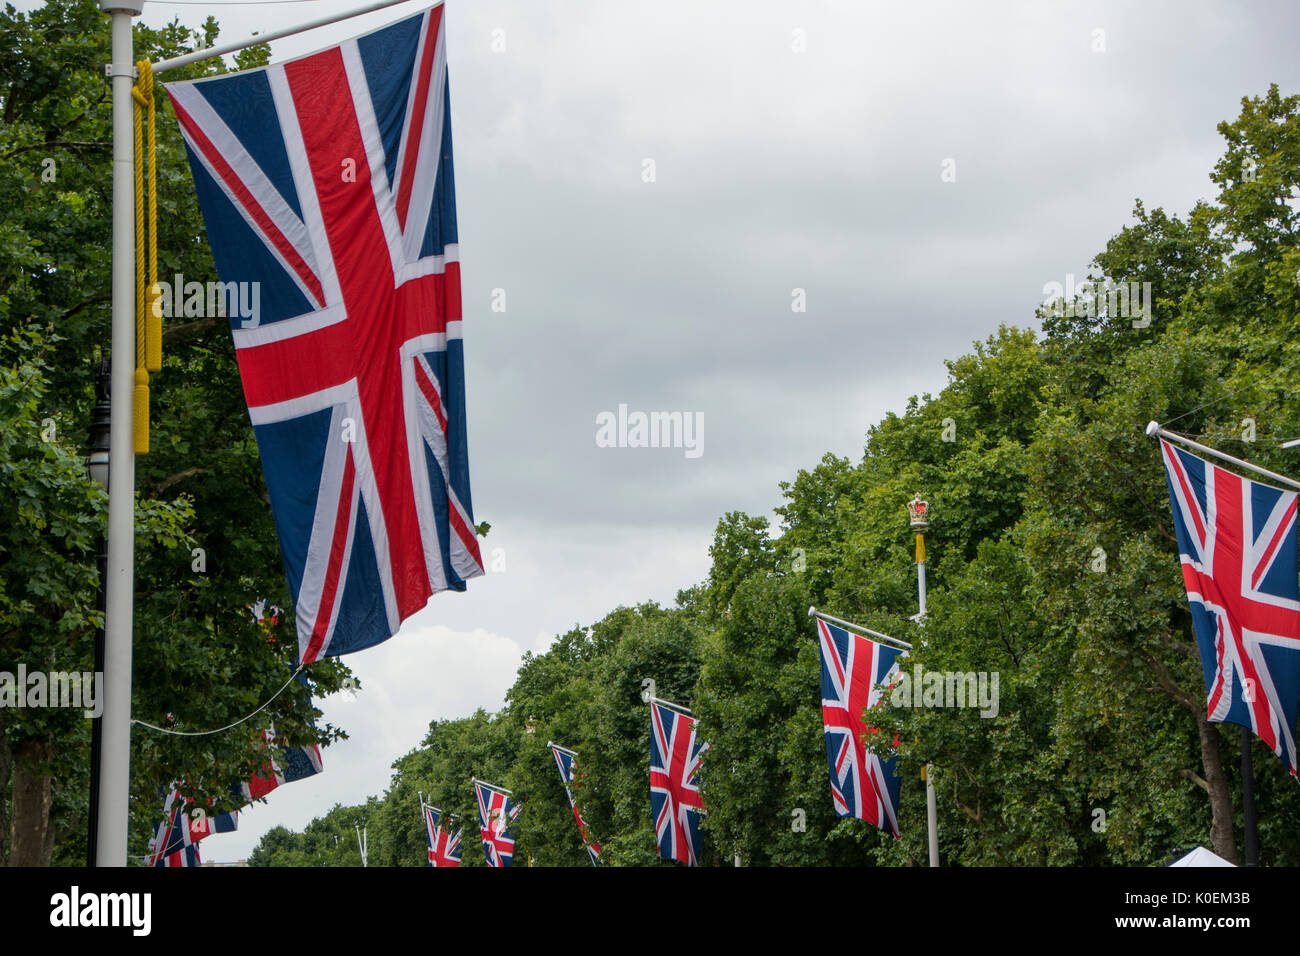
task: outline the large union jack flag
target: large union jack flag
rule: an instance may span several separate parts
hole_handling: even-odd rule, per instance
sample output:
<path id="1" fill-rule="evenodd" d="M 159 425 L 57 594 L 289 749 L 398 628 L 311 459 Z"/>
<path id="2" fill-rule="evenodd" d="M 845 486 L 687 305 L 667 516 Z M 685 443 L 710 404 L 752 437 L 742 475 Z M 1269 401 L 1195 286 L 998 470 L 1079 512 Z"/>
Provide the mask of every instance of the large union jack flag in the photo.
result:
<path id="1" fill-rule="evenodd" d="M 601 866 L 600 859 L 601 847 L 589 834 L 587 825 L 576 802 L 573 792 L 573 785 L 576 774 L 576 752 L 563 747 L 552 742 L 548 742 L 548 746 L 552 751 L 556 761 L 562 781 L 583 841 L 593 866 Z"/>
<path id="2" fill-rule="evenodd" d="M 850 632 L 818 618 L 821 667 L 822 710 L 833 800 L 837 816 L 861 818 L 896 837 L 900 836 L 897 817 L 901 782 L 895 757 L 884 757 L 868 752 L 864 742 L 868 728 L 863 715 L 879 703 L 897 675 L 901 651 Z"/>
<path id="3" fill-rule="evenodd" d="M 461 863 L 461 832 L 459 828 L 453 836 L 450 830 L 450 817 L 446 827 L 442 827 L 443 810 L 427 805 L 422 805 L 428 840 L 428 860 L 431 867 L 459 867 Z"/>
<path id="4" fill-rule="evenodd" d="M 1161 449 L 1173 511 L 1182 569 L 1203 668 L 1209 721 L 1246 725 L 1286 763 L 1294 776 L 1297 772 L 1295 732 L 1300 691 L 1300 567 L 1297 549 L 1297 494 L 1243 478 L 1161 440 Z"/>
<path id="5" fill-rule="evenodd" d="M 226 303 L 238 299 L 240 309 L 226 307 L 294 604 L 301 661 L 351 652 L 385 641 L 436 592 L 456 589 L 483 572 L 472 516 L 466 437 L 460 287 L 443 10 L 440 6 L 336 47 L 275 66 L 167 86 L 189 153 L 189 159 Z"/>
<path id="6" fill-rule="evenodd" d="M 515 840 L 515 834 L 512 825 L 519 813 L 521 805 L 512 803 L 509 791 L 474 779 L 480 819 L 482 840 L 488 865 L 494 867 L 508 867 L 512 865 Z"/>
<path id="7" fill-rule="evenodd" d="M 660 858 L 677 860 L 691 866 L 698 866 L 702 847 L 699 819 L 705 810 L 696 775 L 708 745 L 697 739 L 695 719 L 661 702 L 651 701 L 650 790 L 651 815 L 654 822 Z"/>

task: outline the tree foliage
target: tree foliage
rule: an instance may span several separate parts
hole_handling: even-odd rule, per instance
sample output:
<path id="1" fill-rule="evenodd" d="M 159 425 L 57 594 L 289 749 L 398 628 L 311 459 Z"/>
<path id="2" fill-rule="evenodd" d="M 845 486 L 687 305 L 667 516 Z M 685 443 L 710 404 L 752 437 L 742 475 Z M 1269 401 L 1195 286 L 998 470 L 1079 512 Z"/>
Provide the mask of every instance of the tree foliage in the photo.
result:
<path id="1" fill-rule="evenodd" d="M 0 228 L 0 604 L 0 670 L 92 671 L 94 633 L 99 624 L 97 555 L 106 524 L 106 497 L 86 476 L 84 466 L 96 367 L 108 355 L 111 215 L 111 102 L 102 64 L 109 61 L 109 20 L 92 0 L 54 0 L 26 15 L 8 5 L 0 16 L 0 188 L 8 199 Z M 137 458 L 136 569 L 133 717 L 171 729 L 198 730 L 222 726 L 251 712 L 286 682 L 297 653 L 290 614 L 273 627 L 257 626 L 244 607 L 262 597 L 283 608 L 291 605 L 225 319 L 177 317 L 164 322 L 164 370 L 152 377 L 151 453 Z M 84 862 L 91 728 L 78 709 L 0 709 L 0 864 Z M 264 764 L 262 733 L 272 724 L 288 743 L 329 743 L 341 733 L 336 727 L 313 728 L 312 698 L 338 689 L 347 669 L 334 660 L 313 666 L 268 709 L 236 732 L 193 738 L 164 736 L 138 726 L 133 730 L 131 854 L 142 858 L 162 809 L 162 789 L 178 779 L 186 795 L 228 806 L 229 788 Z M 157 89 L 159 276 L 204 280 L 216 278 L 179 132 L 162 89 Z M 219 30 L 211 17 L 198 32 L 174 22 L 159 30 L 135 27 L 135 55 L 155 61 L 213 43 Z M 169 81 L 227 69 L 221 60 L 209 60 L 166 76 Z M 265 45 L 241 53 L 238 66 L 265 63 Z"/>

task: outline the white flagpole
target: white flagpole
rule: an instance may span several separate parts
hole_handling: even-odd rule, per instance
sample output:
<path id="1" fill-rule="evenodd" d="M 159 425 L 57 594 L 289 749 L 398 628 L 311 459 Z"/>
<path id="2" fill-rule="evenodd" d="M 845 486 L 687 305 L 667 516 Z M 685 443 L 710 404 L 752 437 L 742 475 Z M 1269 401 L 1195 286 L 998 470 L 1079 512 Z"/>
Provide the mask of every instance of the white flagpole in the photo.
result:
<path id="1" fill-rule="evenodd" d="M 868 636 L 894 644 L 908 650 L 912 650 L 912 645 L 907 642 L 836 617 L 825 613 L 812 606 L 809 610 L 809 615 L 846 628 L 860 632 L 863 636 Z"/>
<path id="2" fill-rule="evenodd" d="M 929 867 L 936 868 L 940 866 L 937 826 L 937 794 L 934 782 L 934 764 L 929 763 L 923 768 L 926 785 L 927 824 Z M 916 619 L 919 626 L 924 627 L 926 611 L 926 592 L 925 561 L 917 561 L 918 577 L 919 612 Z M 922 537 L 921 532 L 917 531 L 918 539 Z"/>
<path id="3" fill-rule="evenodd" d="M 693 713 L 690 709 L 672 702 L 655 697 L 646 698 L 647 703 L 655 703 L 660 704 L 694 719 Z"/>
<path id="4" fill-rule="evenodd" d="M 1295 480 L 1227 454 L 1163 428 L 1156 421 L 1150 421 L 1146 428 L 1146 435 L 1151 436 L 1158 436 L 1251 471 L 1294 489 L 1300 490 L 1300 483 Z"/>
<path id="5" fill-rule="evenodd" d="M 111 320 L 111 420 L 109 466 L 109 503 L 105 597 L 104 708 L 102 712 L 96 859 L 97 866 L 126 866 L 129 804 L 130 730 L 132 655 L 134 511 L 134 426 L 133 394 L 135 362 L 134 155 L 132 90 L 134 79 L 132 20 L 142 12 L 143 0 L 100 0 L 100 9 L 111 16 L 111 75 L 113 136 Z"/>
<path id="6" fill-rule="evenodd" d="M 919 612 L 917 618 L 918 623 L 923 625 L 925 616 L 927 612 L 927 600 L 926 562 L 923 560 L 917 562 L 918 582 Z"/>
<path id="7" fill-rule="evenodd" d="M 492 790 L 511 797 L 513 792 L 504 788 L 487 782 L 474 777 L 471 778 L 473 783 L 481 785 Z"/>
<path id="8" fill-rule="evenodd" d="M 915 534 L 919 613 L 913 618 L 920 627 L 924 627 L 927 611 L 926 556 L 924 542 L 924 531 L 928 529 L 929 503 L 923 500 L 918 492 L 908 506 L 911 527 Z M 923 774 L 926 784 L 927 823 L 929 866 L 935 868 L 940 866 L 937 826 L 937 794 L 934 782 L 934 766 L 929 762 L 924 769 Z M 922 638 L 922 647 L 926 643 Z"/>
<path id="9" fill-rule="evenodd" d="M 343 13 L 323 17 L 298 26 L 290 27 L 218 46 L 196 51 L 161 61 L 152 65 L 152 73 L 157 74 L 192 63 L 238 51 L 259 44 L 297 34 L 315 28 L 328 25 L 408 1 L 404 0 L 378 0 L 365 6 Z M 439 6 L 439 2 L 429 4 L 429 8 Z"/>
<path id="10" fill-rule="evenodd" d="M 927 788 L 927 819 L 929 862 L 930 867 L 940 867 L 937 831 L 937 796 L 933 780 L 933 764 L 927 764 L 924 770 Z"/>

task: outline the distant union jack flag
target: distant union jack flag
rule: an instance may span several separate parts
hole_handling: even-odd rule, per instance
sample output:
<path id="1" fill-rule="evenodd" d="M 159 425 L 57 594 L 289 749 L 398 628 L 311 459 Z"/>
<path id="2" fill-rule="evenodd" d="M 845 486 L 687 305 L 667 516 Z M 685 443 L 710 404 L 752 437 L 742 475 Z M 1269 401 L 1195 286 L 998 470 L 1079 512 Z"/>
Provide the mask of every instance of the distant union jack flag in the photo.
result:
<path id="1" fill-rule="evenodd" d="M 307 778 L 321 772 L 323 766 L 320 746 L 314 744 L 309 747 L 298 747 L 276 746 L 273 742 L 275 737 L 273 729 L 265 734 L 273 755 L 264 765 L 262 771 L 237 788 L 239 794 L 245 802 L 250 803 L 264 797 L 281 785 Z"/>
<path id="2" fill-rule="evenodd" d="M 162 856 L 151 865 L 158 867 L 198 867 L 202 865 L 198 845 L 192 845 Z"/>
<path id="3" fill-rule="evenodd" d="M 1246 725 L 1286 763 L 1293 775 L 1297 774 L 1296 728 L 1300 686 L 1300 566 L 1297 549 L 1297 494 L 1243 478 L 1161 440 L 1161 449 L 1172 506 L 1182 568 L 1203 668 L 1209 721 Z"/>
<path id="4" fill-rule="evenodd" d="M 650 789 L 651 815 L 654 822 L 660 858 L 674 859 L 692 866 L 698 866 L 702 847 L 699 817 L 705 810 L 695 775 L 708 745 L 697 740 L 695 719 L 658 702 L 651 702 Z"/>
<path id="5" fill-rule="evenodd" d="M 190 155 L 189 159 L 218 272 L 227 289 L 249 282 L 250 316 L 227 311 L 291 591 L 302 662 L 359 650 L 388 639 L 434 592 L 457 589 L 484 571 L 472 519 L 466 435 L 459 269 L 443 10 L 440 6 L 336 47 L 278 65 L 167 86 Z"/>
<path id="6" fill-rule="evenodd" d="M 868 728 L 863 718 L 865 711 L 877 705 L 898 672 L 899 650 L 870 640 L 818 619 L 821 666 L 822 710 L 833 800 L 837 816 L 863 819 L 898 838 L 900 834 L 897 819 L 901 781 L 897 769 L 897 757 L 883 758 L 867 751 L 864 740 Z"/>
<path id="7" fill-rule="evenodd" d="M 197 865 L 197 843 L 211 834 L 237 831 L 238 810 L 210 814 L 201 808 L 186 809 L 191 802 L 181 797 L 174 786 L 164 802 L 164 817 L 153 840 L 150 865 L 157 867 Z M 187 853 L 192 848 L 195 852 Z"/>
<path id="8" fill-rule="evenodd" d="M 575 799 L 572 788 L 576 772 L 576 752 L 552 743 L 549 746 L 556 760 L 562 781 L 583 841 L 593 865 L 600 866 L 601 846 L 593 840 L 588 831 L 588 826 L 581 813 Z"/>
<path id="9" fill-rule="evenodd" d="M 449 827 L 441 827 L 443 813 L 440 809 L 426 805 L 422 808 L 425 818 L 428 843 L 428 859 L 431 867 L 459 867 L 461 863 L 461 830 L 451 835 Z"/>
<path id="10" fill-rule="evenodd" d="M 508 867 L 512 865 L 515 840 L 512 824 L 518 815 L 521 806 L 509 800 L 510 792 L 476 780 L 474 784 L 478 803 L 482 838 L 488 865 L 494 867 Z"/>

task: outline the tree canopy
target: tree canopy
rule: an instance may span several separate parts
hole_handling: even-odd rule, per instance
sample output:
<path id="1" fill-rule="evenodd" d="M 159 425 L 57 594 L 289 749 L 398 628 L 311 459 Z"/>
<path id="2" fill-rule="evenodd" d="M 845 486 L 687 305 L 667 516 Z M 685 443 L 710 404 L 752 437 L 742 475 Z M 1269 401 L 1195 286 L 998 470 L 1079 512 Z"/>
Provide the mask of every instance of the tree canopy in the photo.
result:
<path id="1" fill-rule="evenodd" d="M 110 59 L 108 21 L 93 0 L 53 0 L 25 15 L 8 5 L 0 16 L 0 186 L 10 198 L 0 225 L 0 613 L 0 670 L 92 671 L 94 630 L 103 620 L 97 605 L 99 542 L 106 528 L 106 495 L 87 477 L 84 462 L 97 366 L 108 355 L 111 211 L 111 103 L 102 65 Z M 158 726 L 191 731 L 223 726 L 251 712 L 284 684 L 297 657 L 291 615 L 274 626 L 258 626 L 244 607 L 264 598 L 281 608 L 291 604 L 226 320 L 212 317 L 165 323 L 163 371 L 152 378 L 151 452 L 137 458 L 136 569 L 133 716 Z M 90 726 L 79 710 L 0 708 L 0 863 L 80 864 L 86 857 Z M 132 735 L 130 853 L 141 858 L 162 812 L 163 789 L 178 780 L 184 793 L 220 808 L 229 804 L 229 787 L 261 768 L 266 758 L 262 733 L 272 725 L 289 744 L 330 743 L 341 730 L 315 726 L 311 698 L 337 690 L 349 671 L 333 659 L 314 666 L 241 732 L 194 738 L 164 736 L 137 726 Z M 216 277 L 177 125 L 160 93 L 158 131 L 159 274 Z M 136 55 L 155 61 L 213 43 L 219 30 L 211 17 L 202 29 L 134 27 Z M 235 57 L 241 68 L 265 62 L 268 48 L 261 45 Z M 226 70 L 219 59 L 182 70 L 182 77 Z"/>

